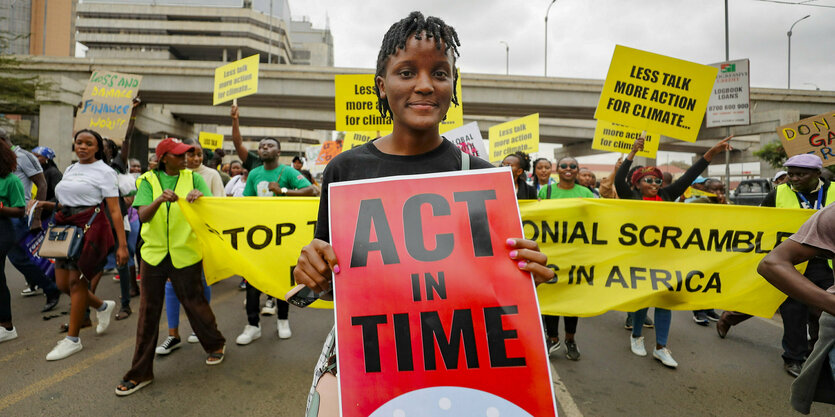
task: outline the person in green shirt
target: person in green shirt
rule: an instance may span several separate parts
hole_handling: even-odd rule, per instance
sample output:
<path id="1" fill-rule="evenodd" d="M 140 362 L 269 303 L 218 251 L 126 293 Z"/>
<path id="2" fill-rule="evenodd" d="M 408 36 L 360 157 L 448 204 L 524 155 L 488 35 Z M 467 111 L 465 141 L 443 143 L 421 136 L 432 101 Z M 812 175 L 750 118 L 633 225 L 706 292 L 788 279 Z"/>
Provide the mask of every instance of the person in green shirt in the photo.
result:
<path id="1" fill-rule="evenodd" d="M 298 171 L 292 167 L 279 164 L 280 144 L 275 138 L 264 138 L 259 142 L 258 155 L 263 164 L 251 170 L 247 178 L 246 186 L 243 193 L 244 197 L 305 196 L 314 196 L 316 190 L 306 178 Z M 248 323 L 241 334 L 236 338 L 236 343 L 240 345 L 246 345 L 261 337 L 261 331 L 259 313 L 261 291 L 246 282 L 246 310 Z M 261 311 L 261 315 L 272 315 L 277 313 L 277 330 L 279 338 L 286 339 L 292 336 L 289 324 L 289 304 L 283 300 L 268 297 L 265 306 Z"/>
<path id="2" fill-rule="evenodd" d="M 558 160 L 557 167 L 559 182 L 542 188 L 539 193 L 539 199 L 594 198 L 594 194 L 586 187 L 576 183 L 579 172 L 579 163 L 572 157 L 567 156 Z M 578 318 L 565 316 L 563 319 L 565 323 L 565 337 L 566 357 L 570 360 L 579 360 L 580 354 L 575 341 L 575 335 L 578 322 Z M 542 317 L 546 330 L 549 355 L 557 352 L 561 345 L 558 334 L 559 326 L 559 316 L 542 315 Z"/>
<path id="3" fill-rule="evenodd" d="M 19 178 L 14 174 L 17 164 L 17 159 L 15 154 L 5 142 L 0 140 L 0 267 L 0 289 L 0 342 L 11 340 L 18 337 L 17 331 L 12 322 L 10 295 L 4 270 L 6 255 L 15 244 L 15 235 L 13 226 L 10 219 L 22 217 L 24 213 L 25 202 L 23 185 Z"/>

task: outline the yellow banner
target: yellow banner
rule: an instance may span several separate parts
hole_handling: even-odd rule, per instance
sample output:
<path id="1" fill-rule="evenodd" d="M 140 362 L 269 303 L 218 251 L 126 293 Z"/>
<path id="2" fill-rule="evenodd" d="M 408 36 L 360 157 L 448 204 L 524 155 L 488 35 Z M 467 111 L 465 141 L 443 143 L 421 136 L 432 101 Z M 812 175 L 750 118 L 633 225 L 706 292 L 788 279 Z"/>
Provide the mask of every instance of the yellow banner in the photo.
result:
<path id="1" fill-rule="evenodd" d="M 206 132 L 199 132 L 198 140 L 202 148 L 212 150 L 222 148 L 224 136 L 223 134 Z"/>
<path id="2" fill-rule="evenodd" d="M 239 98 L 257 93 L 258 86 L 260 55 L 256 54 L 217 68 L 215 70 L 213 98 L 213 105 L 215 105 Z"/>
<path id="3" fill-rule="evenodd" d="M 596 126 L 592 145 L 592 149 L 624 153 L 629 153 L 635 140 L 641 135 L 643 129 L 636 129 L 603 120 L 598 120 Z M 647 132 L 643 151 L 639 152 L 635 155 L 655 159 L 657 152 L 661 136 Z"/>
<path id="4" fill-rule="evenodd" d="M 538 151 L 539 139 L 539 114 L 535 113 L 524 117 L 490 127 L 488 131 L 490 163 L 501 162 L 505 156 L 520 151 L 530 154 L 530 153 Z"/>
<path id="5" fill-rule="evenodd" d="M 542 313 L 570 316 L 595 316 L 611 310 L 633 311 L 650 306 L 679 310 L 714 308 L 739 311 L 763 317 L 771 317 L 785 296 L 757 274 L 756 268 L 763 256 L 779 242 L 791 235 L 814 212 L 809 210 L 717 205 L 594 199 L 565 199 L 519 202 L 526 237 L 537 241 L 557 274 L 556 282 L 539 285 L 538 290 Z M 241 275 L 263 292 L 281 298 L 294 285 L 291 273 L 302 247 L 312 240 L 318 206 L 317 198 L 225 198 L 205 197 L 192 204 L 180 201 L 183 212 L 199 238 L 204 251 L 204 268 L 209 284 L 233 275 Z M 314 306 L 328 309 L 333 304 L 319 301 Z"/>
<path id="6" fill-rule="evenodd" d="M 606 120 L 641 130 L 645 130 L 659 134 L 690 142 L 696 141 L 718 70 L 717 68 L 617 45 L 615 49 L 594 118 L 600 120 Z"/>
<path id="7" fill-rule="evenodd" d="M 334 77 L 335 98 L 335 130 L 364 132 L 375 131 L 380 131 L 383 136 L 392 130 L 392 122 L 390 117 L 383 118 L 380 114 L 377 97 L 374 90 L 375 80 L 375 74 L 341 74 Z M 461 79 L 459 78 L 456 88 L 459 105 L 451 104 L 446 116 L 446 120 L 439 125 L 439 132 L 443 133 L 463 125 L 463 111 L 461 95 Z"/>
<path id="8" fill-rule="evenodd" d="M 266 294 L 283 299 L 285 294 L 295 286 L 291 271 L 296 264 L 301 248 L 312 240 L 318 211 L 319 198 L 301 197 L 250 197 L 234 198 L 202 197 L 192 204 L 179 200 L 180 208 L 201 242 L 206 280 L 210 284 L 235 275 L 243 276 L 248 282 Z M 332 308 L 332 302 L 318 301 L 311 306 L 322 308 Z"/>

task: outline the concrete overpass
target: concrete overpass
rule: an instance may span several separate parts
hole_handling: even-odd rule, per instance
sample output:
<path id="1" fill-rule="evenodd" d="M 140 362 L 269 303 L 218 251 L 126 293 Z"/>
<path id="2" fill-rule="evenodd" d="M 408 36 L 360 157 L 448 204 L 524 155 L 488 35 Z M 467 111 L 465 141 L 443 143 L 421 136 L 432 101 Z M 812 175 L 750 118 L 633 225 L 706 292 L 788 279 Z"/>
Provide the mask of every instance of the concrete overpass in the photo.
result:
<path id="1" fill-rule="evenodd" d="M 158 60 L 129 62 L 113 59 L 31 57 L 22 68 L 53 80 L 60 90 L 41 97 L 41 140 L 64 148 L 49 138 L 69 137 L 71 131 L 73 110 L 93 69 L 116 71 L 143 75 L 140 96 L 145 104 L 137 119 L 137 129 L 146 135 L 162 135 L 195 136 L 195 125 L 229 125 L 228 105 L 211 106 L 215 62 Z M 541 142 L 562 144 L 574 157 L 595 153 L 590 147 L 595 123 L 593 116 L 604 81 L 600 80 L 464 73 L 461 78 L 465 122 L 477 121 L 486 139 L 488 127 L 512 118 L 538 112 L 541 119 Z M 334 130 L 334 74 L 371 73 L 371 69 L 341 68 L 261 64 L 258 94 L 240 99 L 241 126 Z M 835 92 L 754 88 L 751 92 L 752 125 L 729 128 L 702 129 L 697 143 L 688 143 L 662 137 L 661 150 L 701 153 L 729 132 L 741 136 L 738 148 L 746 152 L 735 152 L 732 162 L 753 161 L 752 151 L 777 138 L 775 128 L 779 125 L 832 110 L 835 106 Z"/>

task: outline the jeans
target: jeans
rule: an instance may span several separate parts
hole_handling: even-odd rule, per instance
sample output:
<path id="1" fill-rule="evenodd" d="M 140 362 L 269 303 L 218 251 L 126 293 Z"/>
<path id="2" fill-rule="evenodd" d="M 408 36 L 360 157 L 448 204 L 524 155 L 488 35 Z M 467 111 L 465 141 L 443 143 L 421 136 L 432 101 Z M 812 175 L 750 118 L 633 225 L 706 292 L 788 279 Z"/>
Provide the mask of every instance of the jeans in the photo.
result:
<path id="1" fill-rule="evenodd" d="M 12 222 L 9 218 L 0 217 L 0 323 L 6 323 L 12 321 L 10 298 L 10 292 L 7 285 L 5 271 L 5 262 L 6 256 L 12 247 L 16 245 Z"/>
<path id="2" fill-rule="evenodd" d="M 137 220 L 134 222 L 130 222 L 131 230 L 126 236 L 128 241 L 127 243 L 129 255 L 129 260 L 127 265 L 117 268 L 120 278 L 121 301 L 122 307 L 129 307 L 130 303 L 130 291 L 133 278 L 130 274 L 130 267 L 135 265 L 134 261 L 136 244 L 138 239 L 140 222 Z M 115 265 L 115 247 L 113 252 L 108 256 L 108 263 L 105 269 L 109 269 L 112 260 L 114 267 Z"/>
<path id="3" fill-rule="evenodd" d="M 57 296 L 59 291 L 54 281 L 45 275 L 43 271 L 31 261 L 25 249 L 16 242 L 21 239 L 30 231 L 24 220 L 16 218 L 10 219 L 12 225 L 15 237 L 13 244 L 7 255 L 13 266 L 21 272 L 30 288 L 37 286 L 43 289 L 45 294 L 49 296 Z"/>
<path id="4" fill-rule="evenodd" d="M 654 311 L 656 343 L 661 346 L 666 346 L 667 344 L 671 322 L 671 311 L 666 309 L 655 307 Z M 644 308 L 633 313 L 633 323 L 632 336 L 636 338 L 640 337 L 647 314 L 648 308 Z"/>
<path id="5" fill-rule="evenodd" d="M 246 312 L 249 325 L 258 326 L 260 321 L 260 299 L 261 291 L 254 287 L 247 280 L 246 287 Z M 289 304 L 284 300 L 276 298 L 277 314 L 277 318 L 280 320 L 284 320 L 288 319 L 289 313 Z"/>
<path id="6" fill-rule="evenodd" d="M 165 285 L 165 304 L 167 320 L 169 329 L 176 329 L 179 327 L 180 303 L 171 282 L 167 281 Z M 211 300 L 211 287 L 206 284 L 205 275 L 202 275 L 203 295 L 209 303 Z"/>

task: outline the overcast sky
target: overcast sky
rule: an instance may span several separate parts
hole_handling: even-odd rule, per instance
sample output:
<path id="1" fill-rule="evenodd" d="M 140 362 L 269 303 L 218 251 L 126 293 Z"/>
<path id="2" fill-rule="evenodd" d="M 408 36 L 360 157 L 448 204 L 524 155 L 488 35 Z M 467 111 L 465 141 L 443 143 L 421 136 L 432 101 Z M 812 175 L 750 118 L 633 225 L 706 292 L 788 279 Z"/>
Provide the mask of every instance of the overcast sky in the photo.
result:
<path id="1" fill-rule="evenodd" d="M 518 75 L 544 75 L 544 16 L 550 0 L 499 1 L 495 0 L 372 0 L 356 1 L 334 0 L 289 0 L 294 19 L 307 15 L 316 27 L 324 27 L 327 13 L 334 38 L 336 66 L 372 68 L 384 34 L 390 25 L 416 9 L 427 15 L 437 15 L 456 28 L 462 43 L 460 65 L 463 72 L 505 73 L 505 50 L 500 40 L 510 44 L 510 73 Z M 550 12 L 548 26 L 548 76 L 604 79 L 615 45 L 620 44 L 699 63 L 707 64 L 724 60 L 724 0 L 557 0 Z M 787 31 L 794 21 L 810 13 L 810 17 L 796 25 L 792 37 L 792 84 L 795 89 L 814 89 L 813 83 L 823 90 L 835 90 L 835 55 L 832 42 L 835 38 L 835 0 L 812 0 L 810 5 L 793 5 L 751 0 L 729 0 L 730 59 L 750 58 L 751 87 L 785 88 L 787 81 Z M 803 0 L 785 0 L 794 3 Z"/>

